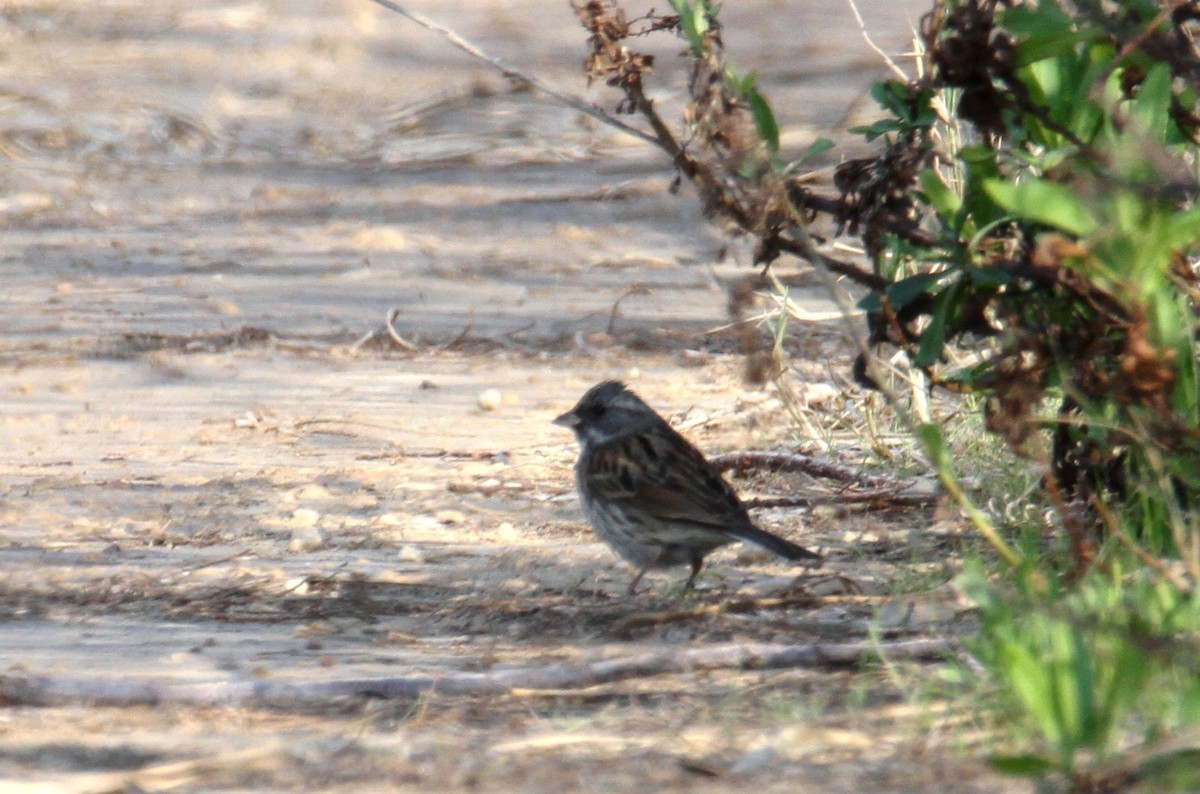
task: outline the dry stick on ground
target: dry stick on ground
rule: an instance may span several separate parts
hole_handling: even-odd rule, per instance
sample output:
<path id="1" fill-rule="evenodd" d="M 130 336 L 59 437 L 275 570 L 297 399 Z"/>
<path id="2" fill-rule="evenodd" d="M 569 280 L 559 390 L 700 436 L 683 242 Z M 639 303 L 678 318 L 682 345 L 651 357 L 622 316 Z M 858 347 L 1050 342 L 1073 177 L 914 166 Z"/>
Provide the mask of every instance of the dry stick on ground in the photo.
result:
<path id="1" fill-rule="evenodd" d="M 796 606 L 812 609 L 827 605 L 880 605 L 890 600 L 892 596 L 876 596 L 853 594 L 837 596 L 816 596 L 801 594 L 796 596 L 741 599 L 718 602 L 681 610 L 635 614 L 616 622 L 608 631 L 617 636 L 634 629 L 645 627 L 658 627 L 666 624 L 691 620 L 698 618 L 710 618 L 728 614 L 744 614 L 770 610 L 786 610 Z"/>
<path id="2" fill-rule="evenodd" d="M 919 486 L 920 482 L 903 480 L 890 476 L 869 474 L 855 467 L 797 452 L 737 451 L 710 457 L 710 462 L 720 470 L 768 469 L 773 471 L 802 472 L 818 477 L 879 488 L 901 491 Z"/>
<path id="3" fill-rule="evenodd" d="M 86 680 L 48 676 L 0 676 L 0 703 L 11 705 L 48 705 L 83 702 L 93 705 L 129 706 L 174 703 L 209 706 L 258 706 L 278 708 L 305 707 L 347 698 L 414 698 L 431 693 L 466 696 L 511 694 L 514 690 L 583 688 L 623 680 L 666 674 L 725 669 L 771 669 L 855 665 L 867 659 L 912 660 L 940 660 L 961 649 L 952 639 L 918 639 L 889 643 L 868 641 L 830 644 L 791 645 L 758 643 L 732 643 L 700 648 L 664 648 L 654 652 L 624 658 L 483 673 L 453 673 L 442 675 L 295 683 L 262 680 L 221 682 L 206 684 L 181 684 L 133 679 Z"/>
<path id="4" fill-rule="evenodd" d="M 826 496 L 796 495 L 797 496 L 751 498 L 742 500 L 748 509 L 773 509 L 835 504 L 845 506 L 859 505 L 865 508 L 898 507 L 931 507 L 938 503 L 940 495 L 932 492 L 907 494 L 897 490 L 875 490 L 871 491 L 844 492 Z"/>

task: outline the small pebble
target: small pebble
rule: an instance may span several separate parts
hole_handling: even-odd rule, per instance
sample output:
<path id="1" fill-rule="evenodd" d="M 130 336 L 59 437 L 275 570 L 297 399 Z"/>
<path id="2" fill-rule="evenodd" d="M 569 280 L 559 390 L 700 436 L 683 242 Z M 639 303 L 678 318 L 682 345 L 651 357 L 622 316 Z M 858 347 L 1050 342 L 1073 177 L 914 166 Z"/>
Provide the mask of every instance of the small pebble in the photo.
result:
<path id="1" fill-rule="evenodd" d="M 478 397 L 478 404 L 480 408 L 486 411 L 490 411 L 494 410 L 500 406 L 503 400 L 501 392 L 497 389 L 493 388 L 489 388 L 481 392 Z"/>
<path id="2" fill-rule="evenodd" d="M 417 563 L 423 563 L 425 559 L 424 555 L 419 548 L 411 544 L 407 544 L 400 547 L 397 552 L 397 559 L 402 562 Z"/>
<path id="3" fill-rule="evenodd" d="M 258 416 L 253 411 L 247 411 L 242 415 L 234 419 L 234 426 L 240 428 L 252 428 L 257 426 L 260 420 Z"/>
<path id="4" fill-rule="evenodd" d="M 320 512 L 309 508 L 298 508 L 292 512 L 291 519 L 289 523 L 292 528 L 305 528 L 314 526 L 320 520 Z"/>
<path id="5" fill-rule="evenodd" d="M 310 526 L 296 529 L 292 531 L 288 545 L 289 552 L 301 552 L 314 550 L 321 547 L 324 541 L 320 531 L 315 528 Z"/>
<path id="6" fill-rule="evenodd" d="M 293 595 L 303 596 L 309 594 L 309 581 L 307 576 L 300 576 L 287 579 L 284 586 L 286 592 Z"/>

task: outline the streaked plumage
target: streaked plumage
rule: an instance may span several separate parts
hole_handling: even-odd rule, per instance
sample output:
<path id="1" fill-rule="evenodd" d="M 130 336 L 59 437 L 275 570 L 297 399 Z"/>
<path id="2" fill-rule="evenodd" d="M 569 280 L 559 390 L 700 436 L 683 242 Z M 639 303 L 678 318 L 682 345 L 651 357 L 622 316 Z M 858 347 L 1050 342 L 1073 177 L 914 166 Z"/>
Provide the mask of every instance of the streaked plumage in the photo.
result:
<path id="1" fill-rule="evenodd" d="M 686 585 L 691 586 L 702 567 L 704 558 L 716 548 L 737 541 L 749 541 L 787 559 L 820 559 L 820 555 L 756 527 L 735 492 L 703 455 L 623 383 L 608 380 L 591 388 L 574 408 L 555 419 L 555 423 L 573 429 L 582 448 L 575 469 L 577 488 L 586 517 L 602 540 L 638 570 L 628 589 L 631 595 L 647 569 L 687 564 L 693 569 Z"/>

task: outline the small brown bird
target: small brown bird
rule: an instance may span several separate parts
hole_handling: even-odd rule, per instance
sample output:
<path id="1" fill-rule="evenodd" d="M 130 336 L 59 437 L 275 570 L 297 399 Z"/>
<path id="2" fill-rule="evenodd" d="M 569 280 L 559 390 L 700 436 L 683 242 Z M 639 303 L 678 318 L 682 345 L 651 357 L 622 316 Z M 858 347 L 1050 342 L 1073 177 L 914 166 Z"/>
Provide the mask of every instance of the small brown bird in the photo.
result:
<path id="1" fill-rule="evenodd" d="M 820 555 L 756 527 L 736 493 L 704 456 L 623 383 L 608 380 L 591 388 L 573 408 L 553 421 L 574 431 L 582 449 L 574 471 L 583 511 L 602 541 L 638 569 L 627 590 L 632 596 L 646 570 L 688 564 L 693 569 L 685 587 L 691 587 L 702 567 L 704 558 L 717 548 L 741 540 L 753 543 L 787 559 L 821 559 Z"/>

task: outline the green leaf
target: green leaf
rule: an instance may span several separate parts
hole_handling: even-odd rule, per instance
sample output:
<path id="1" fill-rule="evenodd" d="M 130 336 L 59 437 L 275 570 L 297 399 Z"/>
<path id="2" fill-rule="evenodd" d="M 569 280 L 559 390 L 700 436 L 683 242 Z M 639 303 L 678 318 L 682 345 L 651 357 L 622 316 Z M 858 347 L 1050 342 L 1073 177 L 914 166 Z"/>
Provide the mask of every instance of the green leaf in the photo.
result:
<path id="1" fill-rule="evenodd" d="M 918 434 L 927 454 L 937 469 L 948 471 L 953 467 L 949 450 L 945 443 L 941 428 L 937 424 L 925 423 L 918 428 Z"/>
<path id="2" fill-rule="evenodd" d="M 792 171 L 808 160 L 818 156 L 834 147 L 834 142 L 828 138 L 820 137 L 815 140 L 796 158 L 788 164 L 787 171 Z"/>
<path id="3" fill-rule="evenodd" d="M 974 285 L 983 288 L 990 288 L 1008 285 L 1014 281 L 1013 276 L 997 267 L 984 267 L 969 265 L 963 269 Z"/>
<path id="4" fill-rule="evenodd" d="M 948 317 L 961 302 L 965 286 L 964 282 L 959 280 L 938 294 L 930 323 L 922 333 L 918 350 L 914 363 L 920 367 L 930 366 L 941 357 L 945 346 L 945 333 Z"/>
<path id="5" fill-rule="evenodd" d="M 1079 30 L 1064 29 L 1032 34 L 1019 42 L 1016 48 L 1016 66 L 1023 67 L 1038 61 L 1072 52 L 1079 43 L 1095 40 L 1101 35 L 1100 30 L 1083 28 Z"/>
<path id="6" fill-rule="evenodd" d="M 961 198 L 946 184 L 935 170 L 929 169 L 920 174 L 919 181 L 927 199 L 940 216 L 947 221 L 952 221 L 958 214 L 962 206 Z"/>
<path id="7" fill-rule="evenodd" d="M 874 292 L 870 292 L 862 297 L 856 304 L 857 308 L 869 313 L 881 311 L 882 306 L 882 302 L 879 295 Z"/>
<path id="8" fill-rule="evenodd" d="M 1170 218 L 1167 243 L 1172 250 L 1186 252 L 1200 244 L 1200 208 L 1194 208 L 1188 211 L 1179 213 Z"/>
<path id="9" fill-rule="evenodd" d="M 851 134 L 863 135 L 867 141 L 871 141 L 885 134 L 902 130 L 905 128 L 903 124 L 893 119 L 882 119 L 867 126 L 859 126 L 853 127 L 848 130 Z"/>
<path id="10" fill-rule="evenodd" d="M 1000 649 L 1000 671 L 1005 678 L 1011 690 L 1037 724 L 1043 735 L 1051 745 L 1061 748 L 1065 739 L 1062 722 L 1059 717 L 1058 704 L 1054 697 L 1054 687 L 1051 679 L 1052 669 L 1036 656 L 1028 645 L 1021 643 L 1032 643 L 1036 641 L 1032 636 L 1023 636 L 1019 641 L 1005 641 Z"/>
<path id="11" fill-rule="evenodd" d="M 871 95 L 881 107 L 900 119 L 911 120 L 912 89 L 905 83 L 895 80 L 874 83 L 870 91 Z"/>
<path id="12" fill-rule="evenodd" d="M 893 308 L 901 308 L 916 298 L 926 293 L 948 274 L 944 271 L 936 273 L 919 273 L 905 278 L 888 285 L 883 294 Z M 881 310 L 883 305 L 881 296 L 875 292 L 867 294 L 857 302 L 856 307 L 868 312 L 877 312 Z"/>
<path id="13" fill-rule="evenodd" d="M 1009 775 L 1031 777 L 1042 777 L 1053 771 L 1054 765 L 1052 761 L 1041 756 L 1029 755 L 996 755 L 989 758 L 989 764 L 1000 773 Z"/>
<path id="14" fill-rule="evenodd" d="M 893 307 L 898 309 L 903 307 L 916 298 L 926 293 L 943 278 L 947 275 L 945 271 L 936 273 L 920 273 L 903 279 L 887 286 L 886 293 L 889 302 Z"/>
<path id="15" fill-rule="evenodd" d="M 766 145 L 772 154 L 776 153 L 779 148 L 779 128 L 771 107 L 762 95 L 751 85 L 746 96 L 759 137 Z"/>
<path id="16" fill-rule="evenodd" d="M 1156 790 L 1187 792 L 1200 790 L 1200 749 L 1186 748 L 1179 750 L 1155 755 L 1143 762 L 1139 769 L 1140 775 Z"/>
<path id="17" fill-rule="evenodd" d="M 747 74 L 742 74 L 737 68 L 728 65 L 725 70 L 725 76 L 726 80 L 737 95 L 745 97 L 753 90 L 757 79 L 757 71 L 752 71 Z"/>
<path id="18" fill-rule="evenodd" d="M 1023 37 L 1030 37 L 1037 34 L 1069 28 L 1072 22 L 1072 17 L 1056 4 L 1050 3 L 1032 7 L 1022 4 L 998 12 L 998 21 L 1008 30 Z"/>
<path id="19" fill-rule="evenodd" d="M 693 3 L 689 0 L 670 0 L 671 6 L 679 16 L 681 28 L 687 38 L 692 49 L 695 54 L 703 54 L 705 47 L 705 35 L 709 28 L 709 14 L 706 0 L 697 0 Z"/>
<path id="20" fill-rule="evenodd" d="M 1149 70 L 1139 86 L 1137 95 L 1133 105 L 1133 114 L 1147 133 L 1157 130 L 1159 135 L 1163 135 L 1166 129 L 1170 127 L 1170 109 L 1174 98 L 1172 90 L 1172 77 L 1169 67 L 1164 63 L 1158 63 Z"/>
<path id="21" fill-rule="evenodd" d="M 1023 218 L 1056 228 L 1078 236 L 1085 236 L 1097 230 L 1099 224 L 1075 191 L 1066 185 L 1042 180 L 1029 179 L 1016 184 L 998 179 L 985 181 L 984 190 L 995 202 L 1008 211 Z"/>
<path id="22" fill-rule="evenodd" d="M 962 161 L 969 164 L 980 164 L 993 163 L 996 159 L 997 154 L 995 150 L 989 147 L 982 145 L 969 145 L 964 147 L 959 151 L 959 156 Z"/>

